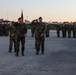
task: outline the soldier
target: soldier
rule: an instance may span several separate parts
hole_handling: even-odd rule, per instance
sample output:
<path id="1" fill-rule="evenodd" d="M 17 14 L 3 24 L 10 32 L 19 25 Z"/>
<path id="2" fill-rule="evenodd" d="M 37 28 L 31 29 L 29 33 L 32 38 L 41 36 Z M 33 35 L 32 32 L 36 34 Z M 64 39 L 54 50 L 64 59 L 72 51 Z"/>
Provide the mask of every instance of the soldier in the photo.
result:
<path id="1" fill-rule="evenodd" d="M 0 36 L 3 36 L 3 26 L 4 25 L 0 24 Z"/>
<path id="2" fill-rule="evenodd" d="M 69 25 L 67 27 L 68 34 L 68 38 L 71 38 L 71 33 L 72 27 L 73 26 Z"/>
<path id="3" fill-rule="evenodd" d="M 5 36 L 8 36 L 9 34 L 8 30 L 9 24 L 5 24 Z"/>
<path id="4" fill-rule="evenodd" d="M 33 20 L 36 22 L 34 22 L 35 28 L 38 22 L 38 20 L 37 19 Z M 36 38 L 36 33 L 35 35 L 35 49 L 37 45 Z M 36 32 L 36 27 L 35 30 Z"/>
<path id="5" fill-rule="evenodd" d="M 23 23 L 23 19 L 22 18 L 18 18 L 18 23 L 19 21 L 17 28 L 18 29 L 17 32 L 17 47 L 16 56 L 19 56 L 19 51 L 20 41 L 21 43 L 21 52 L 22 56 L 24 56 L 25 44 L 25 39 L 27 31 L 26 25 Z"/>
<path id="6" fill-rule="evenodd" d="M 9 48 L 8 52 L 12 53 L 10 52 L 12 52 L 12 47 L 14 43 L 14 52 L 16 52 L 16 40 L 17 42 L 16 35 L 17 37 L 16 32 L 16 27 L 14 22 L 13 24 L 8 26 L 10 27 L 8 28 L 10 33 L 9 42 Z"/>
<path id="7" fill-rule="evenodd" d="M 76 38 L 76 23 L 74 21 L 72 29 L 73 31 L 73 38 Z"/>
<path id="8" fill-rule="evenodd" d="M 46 37 L 49 37 L 50 26 L 51 25 L 47 24 L 46 23 L 45 30 Z"/>
<path id="9" fill-rule="evenodd" d="M 66 36 L 66 26 L 67 25 L 63 24 L 62 29 L 62 35 L 64 39 Z"/>
<path id="10" fill-rule="evenodd" d="M 39 55 L 40 47 L 41 49 L 42 54 L 44 54 L 44 43 L 45 39 L 44 35 L 45 31 L 45 23 L 42 22 L 42 17 L 39 17 L 39 21 L 36 25 L 35 29 L 36 29 L 35 33 L 36 39 L 36 54 Z"/>
<path id="11" fill-rule="evenodd" d="M 31 24 L 31 29 L 32 37 L 34 37 L 35 29 L 35 21 L 37 20 L 33 20 Z"/>
<path id="12" fill-rule="evenodd" d="M 4 24 L 2 24 L 2 28 L 3 32 L 2 30 L 2 36 L 5 36 L 5 28 Z"/>
<path id="13" fill-rule="evenodd" d="M 2 24 L 0 24 L 0 37 L 2 34 Z"/>
<path id="14" fill-rule="evenodd" d="M 60 25 L 56 25 L 57 36 L 59 39 L 60 35 L 60 28 L 61 30 Z"/>

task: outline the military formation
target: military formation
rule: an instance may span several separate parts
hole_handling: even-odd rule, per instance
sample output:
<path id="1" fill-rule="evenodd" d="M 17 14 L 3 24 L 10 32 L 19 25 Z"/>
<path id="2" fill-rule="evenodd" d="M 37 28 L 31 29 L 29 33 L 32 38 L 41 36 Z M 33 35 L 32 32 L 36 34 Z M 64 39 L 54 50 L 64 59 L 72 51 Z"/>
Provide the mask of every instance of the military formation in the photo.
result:
<path id="1" fill-rule="evenodd" d="M 57 35 L 58 39 L 60 36 L 60 32 L 62 32 L 62 37 L 64 38 L 68 37 L 69 38 L 74 37 L 72 38 L 76 38 L 76 23 L 75 22 L 71 24 L 68 23 L 68 24 L 65 23 L 54 26 L 56 27 Z"/>
<path id="2" fill-rule="evenodd" d="M 9 47 L 8 52 L 11 53 L 12 53 L 13 47 L 14 44 L 14 50 L 15 56 L 17 56 L 18 57 L 20 53 L 18 52 L 21 52 L 22 56 L 24 56 L 25 46 L 25 42 L 27 33 L 27 29 L 26 25 L 23 21 L 23 18 L 21 17 L 19 17 L 17 22 L 13 22 L 10 24 L 0 24 L 0 36 L 8 36 L 9 34 Z M 44 47 L 45 37 L 49 37 L 49 32 L 50 28 L 49 30 L 49 25 L 42 21 L 42 17 L 39 17 L 39 18 L 32 21 L 31 24 L 31 36 L 34 37 L 35 37 L 35 44 L 36 54 L 39 55 L 41 49 L 41 53 L 44 54 Z"/>
<path id="3" fill-rule="evenodd" d="M 8 36 L 9 34 L 8 28 L 9 24 L 5 23 L 0 23 L 0 36 Z"/>
<path id="4" fill-rule="evenodd" d="M 8 52 L 12 53 L 13 48 L 12 50 L 12 48 L 14 43 L 14 50 L 15 56 L 19 57 L 17 56 L 19 56 L 19 52 L 21 52 L 22 56 L 24 56 L 25 47 L 25 43 L 27 32 L 27 28 L 25 23 L 24 23 L 22 18 L 20 16 L 18 19 L 18 22 L 12 22 L 12 24 L 8 25 L 5 26 L 4 23 L 3 25 L 1 24 L 0 23 L 0 31 L 3 32 L 5 31 L 6 32 L 5 36 L 6 35 L 7 37 L 9 34 L 9 48 Z M 31 37 L 34 37 L 35 39 L 35 44 L 36 54 L 39 55 L 41 51 L 41 54 L 44 54 L 45 49 L 44 46 L 45 42 L 45 38 L 48 38 L 49 37 L 50 25 L 44 22 L 43 21 L 42 17 L 39 17 L 39 18 L 32 21 L 31 24 Z M 63 24 L 56 25 L 55 28 L 56 26 L 57 36 L 59 39 L 61 31 L 62 33 L 62 37 L 64 38 L 68 36 L 69 37 L 67 38 L 72 38 L 70 37 L 76 38 L 76 23 L 71 24 L 67 24 L 63 23 Z M 0 33 L 0 36 L 3 36 L 4 34 L 5 33 Z M 1 29 L 2 26 L 3 28 L 4 25 L 5 27 L 5 29 L 4 31 L 2 27 Z M 7 34 L 7 32 L 5 30 L 7 30 L 8 32 Z M 68 32 L 68 35 L 67 34 Z"/>

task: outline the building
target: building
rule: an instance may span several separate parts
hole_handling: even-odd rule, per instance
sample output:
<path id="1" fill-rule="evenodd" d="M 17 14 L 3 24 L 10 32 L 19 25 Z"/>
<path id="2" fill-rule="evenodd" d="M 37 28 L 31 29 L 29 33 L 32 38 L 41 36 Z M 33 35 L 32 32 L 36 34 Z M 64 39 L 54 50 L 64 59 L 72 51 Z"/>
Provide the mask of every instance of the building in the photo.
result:
<path id="1" fill-rule="evenodd" d="M 25 20 L 25 24 L 31 24 L 31 22 L 27 20 Z"/>

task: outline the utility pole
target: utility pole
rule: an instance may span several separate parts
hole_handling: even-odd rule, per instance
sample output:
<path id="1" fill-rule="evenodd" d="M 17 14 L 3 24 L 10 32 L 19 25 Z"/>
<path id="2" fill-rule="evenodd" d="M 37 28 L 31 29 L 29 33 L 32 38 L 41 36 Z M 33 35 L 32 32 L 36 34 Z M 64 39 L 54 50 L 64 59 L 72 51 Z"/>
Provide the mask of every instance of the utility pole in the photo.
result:
<path id="1" fill-rule="evenodd" d="M 8 10 L 7 12 L 7 21 L 8 19 Z"/>
<path id="2" fill-rule="evenodd" d="M 28 21 L 28 16 L 26 18 Z"/>

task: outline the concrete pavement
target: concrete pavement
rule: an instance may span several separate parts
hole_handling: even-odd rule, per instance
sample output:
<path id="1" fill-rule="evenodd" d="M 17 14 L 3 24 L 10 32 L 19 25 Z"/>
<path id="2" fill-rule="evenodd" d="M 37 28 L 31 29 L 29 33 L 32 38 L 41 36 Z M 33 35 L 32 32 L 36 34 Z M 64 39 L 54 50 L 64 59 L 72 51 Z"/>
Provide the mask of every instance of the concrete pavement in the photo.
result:
<path id="1" fill-rule="evenodd" d="M 34 41 L 35 43 L 34 38 L 31 37 L 31 31 L 29 30 L 27 34 L 25 48 L 25 54 L 24 58 L 22 55 L 21 57 L 21 53 L 20 51 L 19 57 L 16 57 L 14 53 L 15 52 L 10 53 L 8 52 L 9 44 L 9 37 L 0 37 L 0 75 L 76 75 L 76 37 L 75 39 L 73 38 L 62 38 L 62 36 L 59 38 L 56 37 L 56 31 L 50 31 L 50 37 L 45 39 L 45 53 L 43 56 L 40 52 L 40 55 L 37 55 L 35 54 Z"/>

